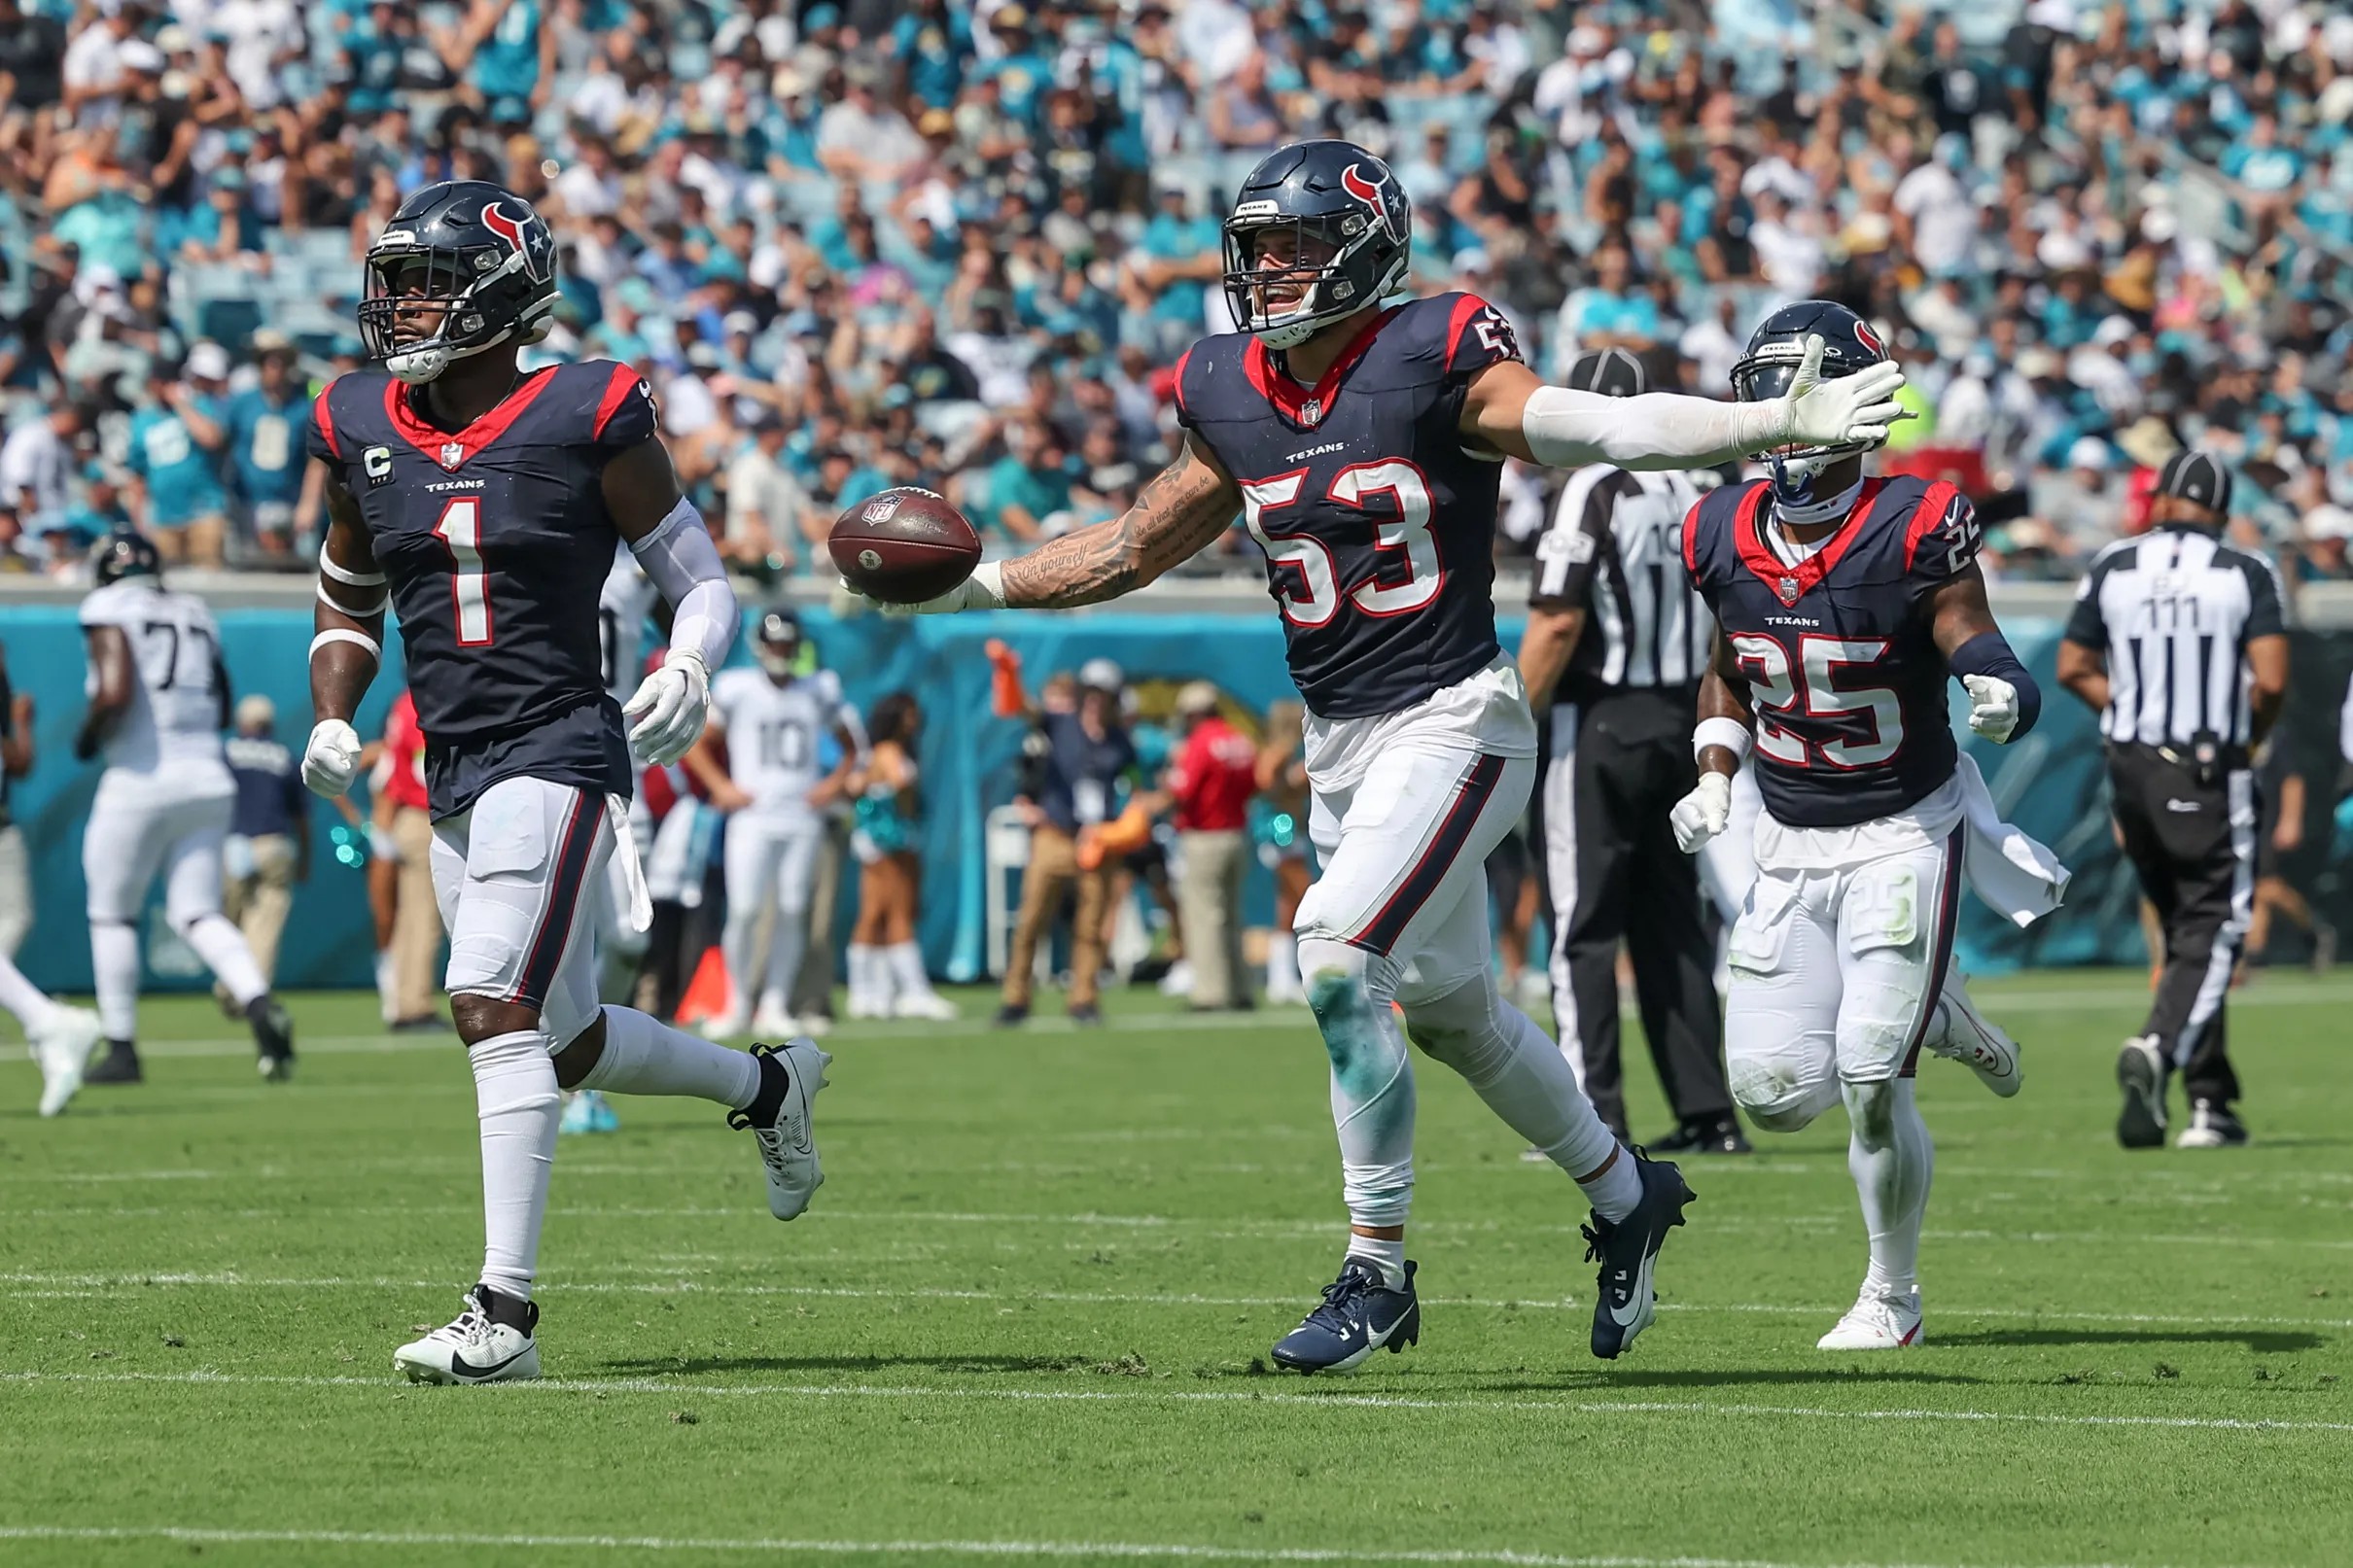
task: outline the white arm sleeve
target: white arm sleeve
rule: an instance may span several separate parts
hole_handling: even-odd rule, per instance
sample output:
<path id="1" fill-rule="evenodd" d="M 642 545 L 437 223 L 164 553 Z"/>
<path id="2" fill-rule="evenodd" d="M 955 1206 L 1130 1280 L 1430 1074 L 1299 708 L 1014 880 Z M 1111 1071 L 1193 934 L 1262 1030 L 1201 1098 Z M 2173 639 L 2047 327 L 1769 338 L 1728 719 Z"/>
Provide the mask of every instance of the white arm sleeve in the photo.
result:
<path id="1" fill-rule="evenodd" d="M 739 609 L 715 545 L 698 511 L 690 502 L 683 498 L 649 536 L 631 543 L 632 552 L 674 613 L 669 646 L 673 654 L 692 654 L 710 671 L 721 667 L 738 630 Z"/>
<path id="2" fill-rule="evenodd" d="M 1616 398 L 1546 385 L 1528 394 L 1523 416 L 1523 431 L 1534 459 L 1544 466 L 1564 468 L 1605 461 L 1633 470 L 1713 466 L 1774 445 L 1786 433 L 1786 401 L 1726 402 L 1667 393 Z"/>

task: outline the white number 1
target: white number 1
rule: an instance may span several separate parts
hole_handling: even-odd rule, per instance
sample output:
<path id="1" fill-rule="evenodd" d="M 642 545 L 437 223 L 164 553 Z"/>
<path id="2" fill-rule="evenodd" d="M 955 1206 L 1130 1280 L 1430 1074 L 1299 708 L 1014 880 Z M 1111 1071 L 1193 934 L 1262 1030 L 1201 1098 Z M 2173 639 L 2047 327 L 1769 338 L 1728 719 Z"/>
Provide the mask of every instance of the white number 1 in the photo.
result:
<path id="1" fill-rule="evenodd" d="M 453 567 L 452 595 L 455 610 L 458 644 L 462 646 L 488 645 L 492 641 L 492 617 L 483 564 L 479 553 L 481 498 L 475 495 L 450 498 L 434 531 L 450 552 Z"/>

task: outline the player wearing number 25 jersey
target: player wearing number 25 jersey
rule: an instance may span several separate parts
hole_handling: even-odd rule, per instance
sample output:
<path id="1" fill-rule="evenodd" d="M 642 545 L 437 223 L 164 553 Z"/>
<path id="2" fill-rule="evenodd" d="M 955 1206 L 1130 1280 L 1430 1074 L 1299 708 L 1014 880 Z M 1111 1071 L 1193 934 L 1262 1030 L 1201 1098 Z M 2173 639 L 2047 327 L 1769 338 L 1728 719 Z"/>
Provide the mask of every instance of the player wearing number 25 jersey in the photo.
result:
<path id="1" fill-rule="evenodd" d="M 395 1351 L 395 1367 L 415 1380 L 474 1383 L 538 1376 L 532 1286 L 562 1089 L 693 1096 L 730 1107 L 730 1125 L 754 1132 L 775 1217 L 797 1217 L 823 1179 L 807 1122 L 825 1058 L 806 1040 L 747 1055 L 722 1049 L 626 1007 L 598 1006 L 593 934 L 607 862 L 618 858 L 635 930 L 650 914 L 629 840 L 615 831 L 631 788 L 629 753 L 665 765 L 681 756 L 702 729 L 712 671 L 726 659 L 739 613 L 705 524 L 680 493 L 646 385 L 621 366 L 596 362 L 521 373 L 517 350 L 541 338 L 556 296 L 553 234 L 526 201 L 492 184 L 453 181 L 409 195 L 370 247 L 359 324 L 379 369 L 342 376 L 316 401 L 308 449 L 326 468 L 330 516 L 310 669 L 317 721 L 304 756 L 305 783 L 331 796 L 348 787 L 360 750 L 350 720 L 377 666 L 385 610 L 398 615 L 420 724 L 434 830 L 431 872 L 451 948 L 445 985 L 476 1086 L 485 1199 L 483 1268 L 458 1319 Z M 600 597 L 620 540 L 673 610 L 664 666 L 616 705 L 600 659 Z"/>
<path id="2" fill-rule="evenodd" d="M 1969 1063 L 1998 1095 L 2018 1092 L 2017 1047 L 1974 1012 L 1949 963 L 1963 874 L 2007 914 L 2027 921 L 2054 906 L 2065 874 L 2024 836 L 1970 854 L 1970 824 L 1992 822 L 1992 807 L 1973 765 L 1963 767 L 1946 715 L 1949 679 L 1965 679 L 1977 732 L 2005 744 L 2033 725 L 2040 696 L 1992 621 L 1976 559 L 1978 529 L 1970 503 L 1949 484 L 1862 476 L 1867 441 L 1785 446 L 1766 456 L 1774 476 L 1709 493 L 1688 514 L 1681 547 L 1691 579 L 1715 616 L 1719 633 L 1694 736 L 1702 781 L 1671 814 L 1681 847 L 1692 852 L 1727 826 L 1731 776 L 1753 742 L 1763 804 L 1756 830 L 1757 880 L 1731 937 L 1725 1055 L 1733 1096 L 1764 1130 L 1795 1131 L 1843 1098 L 1850 1111 L 1850 1158 L 1870 1236 L 1871 1266 L 1855 1307 L 1819 1342 L 1824 1349 L 1894 1348 L 1920 1342 L 1916 1260 L 1933 1153 L 1910 1082 L 1922 1047 Z M 1745 401 L 1779 396 L 1817 342 L 1826 375 L 1861 375 L 1888 359 L 1875 330 L 1840 305 L 1807 300 L 1770 316 L 1734 370 L 1735 393 Z"/>
<path id="3" fill-rule="evenodd" d="M 1673 1166 L 1644 1162 L 1618 1145 L 1552 1041 L 1497 993 L 1491 971 L 1483 859 L 1524 813 L 1535 772 L 1535 729 L 1516 669 L 1496 645 L 1491 569 L 1499 464 L 1507 455 L 1558 467 L 1606 459 L 1635 469 L 1693 468 L 1795 439 L 1846 440 L 1882 434 L 1902 375 L 1889 366 L 1859 379 L 1822 384 L 1809 368 L 1774 402 L 1742 406 L 1663 396 L 1616 400 L 1539 384 L 1499 311 L 1467 294 L 1393 303 L 1410 260 L 1410 202 L 1385 162 L 1352 143 L 1317 140 L 1276 151 L 1248 176 L 1224 226 L 1225 293 L 1246 332 L 1202 340 L 1181 361 L 1176 387 L 1185 449 L 1124 517 L 1064 536 L 1030 555 L 982 567 L 963 586 L 919 610 L 1053 608 L 1100 602 L 1142 585 L 1221 536 L 1239 511 L 1266 555 L 1294 679 L 1307 702 L 1306 757 L 1322 875 L 1297 911 L 1297 951 L 1328 1056 L 1350 1226 L 1341 1273 L 1274 1358 L 1301 1370 L 1344 1370 L 1416 1340 L 1422 1321 L 1402 1240 L 1413 1189 L 1414 1085 L 1408 1040 L 1464 1076 L 1504 1122 L 1574 1178 L 1593 1207 L 1592 1255 L 1602 1265 L 1591 1344 L 1612 1358 L 1651 1321 L 1654 1257 L 1690 1196 Z"/>

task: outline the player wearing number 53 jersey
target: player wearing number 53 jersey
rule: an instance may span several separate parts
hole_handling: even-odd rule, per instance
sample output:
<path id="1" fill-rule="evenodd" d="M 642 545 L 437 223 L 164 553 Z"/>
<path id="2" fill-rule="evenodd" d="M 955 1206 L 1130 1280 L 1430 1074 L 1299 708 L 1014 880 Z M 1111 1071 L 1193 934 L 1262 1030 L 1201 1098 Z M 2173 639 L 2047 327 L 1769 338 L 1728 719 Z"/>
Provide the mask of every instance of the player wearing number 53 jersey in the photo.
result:
<path id="1" fill-rule="evenodd" d="M 1970 502 L 1949 485 L 1862 476 L 1863 442 L 1791 445 L 1767 455 L 1774 477 L 1712 491 L 1690 511 L 1681 544 L 1688 573 L 1719 624 L 1714 658 L 1702 686 L 1694 741 L 1702 781 L 1671 814 L 1681 847 L 1693 852 L 1726 827 L 1732 776 L 1753 741 L 1764 809 L 1756 826 L 1757 880 L 1731 937 L 1725 1055 L 1733 1096 L 1762 1129 L 1793 1132 L 1844 1098 L 1851 1123 L 1849 1159 L 1869 1230 L 1870 1269 L 1856 1307 L 1820 1342 L 1824 1349 L 1892 1348 L 1920 1342 L 1916 1257 L 1934 1153 L 1910 1082 L 1921 1049 L 1966 1061 L 1998 1095 L 2018 1092 L 2017 1047 L 1973 1011 L 1950 962 L 1958 893 L 1965 876 L 1986 900 L 2022 924 L 2056 905 L 2066 875 L 2041 847 L 1998 823 L 1975 766 L 1960 759 L 1946 714 L 1949 679 L 1965 680 L 1976 732 L 2006 744 L 2034 724 L 2040 694 L 1992 621 L 1976 559 L 1978 528 Z M 1807 300 L 1769 317 L 1733 372 L 1736 395 L 1751 402 L 1781 395 L 1814 341 L 1830 376 L 1864 375 L 1888 358 L 1872 327 L 1840 305 Z"/>
<path id="2" fill-rule="evenodd" d="M 141 960 L 137 927 L 153 882 L 164 878 L 166 919 L 247 1015 L 264 1077 L 281 1081 L 293 1070 L 292 1029 L 236 926 L 222 914 L 222 854 L 235 795 L 220 734 L 227 724 L 230 698 L 218 627 L 202 600 L 165 588 L 155 544 L 140 536 L 119 533 L 100 541 L 90 555 L 95 586 L 79 612 L 88 653 L 90 708 L 76 739 L 76 755 L 86 758 L 103 751 L 106 764 L 82 839 L 97 1008 L 110 1048 L 85 1079 L 93 1083 L 138 1082 L 143 1072 L 133 1044 Z"/>
<path id="3" fill-rule="evenodd" d="M 1275 1358 L 1300 1370 L 1344 1370 L 1415 1340 L 1421 1321 L 1402 1240 L 1412 1194 L 1415 1098 L 1408 1041 L 1463 1075 L 1502 1120 L 1574 1177 L 1595 1209 L 1590 1237 L 1602 1269 L 1591 1344 L 1613 1357 L 1651 1320 L 1653 1259 L 1690 1196 L 1673 1167 L 1637 1161 L 1598 1117 L 1554 1043 L 1498 994 L 1491 976 L 1483 859 L 1524 812 L 1534 775 L 1535 728 L 1516 672 L 1496 642 L 1490 564 L 1500 461 L 1508 455 L 1559 467 L 1604 459 L 1632 468 L 1692 468 L 1791 441 L 1878 439 L 1895 413 L 1893 366 L 1846 381 L 1822 382 L 1810 359 L 1782 399 L 1744 406 L 1665 396 L 1614 399 L 1542 386 L 1522 362 L 1505 317 L 1472 295 L 1391 304 L 1409 265 L 1410 206 L 1392 171 L 1360 146 L 1320 140 L 1279 150 L 1249 174 L 1224 226 L 1225 292 L 1247 332 L 1202 340 L 1182 360 L 1176 382 L 1184 449 L 1122 518 L 1069 534 L 1031 554 L 990 566 L 921 610 L 1064 607 L 1101 602 L 1145 584 L 1218 538 L 1240 511 L 1266 556 L 1294 679 L 1306 700 L 1311 825 L 1324 872 L 1297 912 L 1298 954 L 1329 1058 L 1350 1230 L 1341 1274 Z"/>
<path id="4" fill-rule="evenodd" d="M 324 795 L 341 793 L 356 771 L 360 747 L 349 721 L 376 668 L 385 610 L 398 616 L 421 729 L 434 835 L 431 871 L 451 947 L 446 986 L 476 1086 L 487 1230 L 482 1272 L 457 1320 L 396 1351 L 395 1367 L 419 1381 L 479 1382 L 538 1376 L 532 1286 L 562 1088 L 693 1096 L 730 1107 L 730 1125 L 755 1132 L 775 1217 L 795 1218 L 822 1179 L 807 1121 L 826 1058 L 806 1040 L 740 1055 L 597 999 L 593 933 L 602 879 L 630 792 L 629 749 L 650 762 L 674 762 L 702 729 L 711 671 L 726 657 L 738 612 L 705 524 L 680 492 L 645 384 L 623 366 L 598 362 L 520 373 L 516 351 L 541 337 L 556 294 L 552 233 L 528 204 L 496 185 L 458 181 L 422 189 L 402 204 L 369 253 L 361 330 L 381 368 L 342 376 L 316 401 L 307 445 L 325 469 L 330 516 L 310 669 L 317 721 L 304 757 L 305 782 Z M 624 704 L 607 695 L 598 601 L 619 540 L 625 542 L 673 611 L 668 655 Z M 645 925 L 644 887 L 626 838 L 618 840 L 637 928 Z"/>

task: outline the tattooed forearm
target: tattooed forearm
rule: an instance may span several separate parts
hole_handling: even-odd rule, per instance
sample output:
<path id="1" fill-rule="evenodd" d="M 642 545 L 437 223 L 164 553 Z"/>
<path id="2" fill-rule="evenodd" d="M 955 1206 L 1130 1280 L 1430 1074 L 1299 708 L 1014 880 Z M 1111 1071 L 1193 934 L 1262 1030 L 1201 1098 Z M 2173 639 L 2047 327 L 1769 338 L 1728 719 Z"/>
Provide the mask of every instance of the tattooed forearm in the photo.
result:
<path id="1" fill-rule="evenodd" d="M 1240 510 L 1240 495 L 1230 478 L 1197 447 L 1189 442 L 1176 462 L 1147 484 L 1129 510 L 1119 518 L 1070 533 L 1002 565 L 1002 588 L 1009 608 L 1069 608 L 1107 601 L 1148 583 L 1213 541 Z"/>

